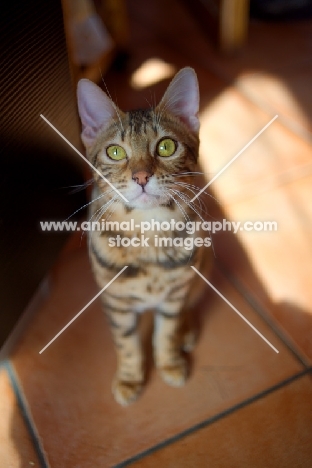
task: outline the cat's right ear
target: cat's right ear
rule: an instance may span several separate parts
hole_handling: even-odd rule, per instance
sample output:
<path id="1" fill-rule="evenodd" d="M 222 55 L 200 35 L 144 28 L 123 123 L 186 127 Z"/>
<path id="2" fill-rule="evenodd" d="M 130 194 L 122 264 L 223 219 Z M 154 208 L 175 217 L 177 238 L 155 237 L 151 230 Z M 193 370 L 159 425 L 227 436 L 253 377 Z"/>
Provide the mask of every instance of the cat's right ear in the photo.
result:
<path id="1" fill-rule="evenodd" d="M 98 132 L 110 123 L 117 115 L 116 107 L 106 94 L 96 85 L 88 79 L 81 79 L 78 83 L 77 90 L 78 110 L 82 124 L 82 132 L 81 137 L 84 144 L 87 148 L 92 146 L 97 138 Z"/>

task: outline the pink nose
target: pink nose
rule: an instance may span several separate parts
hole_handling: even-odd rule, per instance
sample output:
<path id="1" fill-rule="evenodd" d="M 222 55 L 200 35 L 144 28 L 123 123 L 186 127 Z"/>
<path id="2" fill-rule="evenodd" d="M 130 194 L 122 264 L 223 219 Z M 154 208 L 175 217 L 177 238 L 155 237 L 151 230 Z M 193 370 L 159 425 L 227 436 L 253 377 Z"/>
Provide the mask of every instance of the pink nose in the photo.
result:
<path id="1" fill-rule="evenodd" d="M 152 174 L 146 171 L 139 171 L 135 173 L 134 173 L 132 177 L 132 178 L 136 183 L 142 187 L 144 187 L 147 183 L 152 175 Z"/>

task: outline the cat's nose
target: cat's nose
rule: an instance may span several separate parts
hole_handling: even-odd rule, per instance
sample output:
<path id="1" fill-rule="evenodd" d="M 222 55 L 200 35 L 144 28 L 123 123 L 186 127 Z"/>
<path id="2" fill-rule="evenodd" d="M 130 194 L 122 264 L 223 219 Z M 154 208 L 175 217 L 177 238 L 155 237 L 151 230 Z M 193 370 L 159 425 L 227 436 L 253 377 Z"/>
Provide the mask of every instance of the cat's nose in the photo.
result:
<path id="1" fill-rule="evenodd" d="M 132 178 L 136 183 L 142 187 L 144 187 L 147 183 L 152 175 L 152 174 L 146 171 L 139 171 L 135 173 L 134 173 L 132 177 Z"/>

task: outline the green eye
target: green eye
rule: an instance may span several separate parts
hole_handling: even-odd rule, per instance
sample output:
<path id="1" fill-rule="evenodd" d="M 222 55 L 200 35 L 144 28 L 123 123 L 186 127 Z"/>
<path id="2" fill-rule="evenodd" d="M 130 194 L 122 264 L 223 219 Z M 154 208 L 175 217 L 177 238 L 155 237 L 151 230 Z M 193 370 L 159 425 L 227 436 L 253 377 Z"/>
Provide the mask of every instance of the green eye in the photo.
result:
<path id="1" fill-rule="evenodd" d="M 110 145 L 106 150 L 107 154 L 111 159 L 116 160 L 121 160 L 126 158 L 126 152 L 121 146 L 117 145 Z"/>
<path id="2" fill-rule="evenodd" d="M 158 143 L 157 148 L 157 152 L 159 156 L 164 157 L 168 157 L 174 154 L 176 150 L 176 145 L 175 141 L 169 138 L 165 138 Z"/>

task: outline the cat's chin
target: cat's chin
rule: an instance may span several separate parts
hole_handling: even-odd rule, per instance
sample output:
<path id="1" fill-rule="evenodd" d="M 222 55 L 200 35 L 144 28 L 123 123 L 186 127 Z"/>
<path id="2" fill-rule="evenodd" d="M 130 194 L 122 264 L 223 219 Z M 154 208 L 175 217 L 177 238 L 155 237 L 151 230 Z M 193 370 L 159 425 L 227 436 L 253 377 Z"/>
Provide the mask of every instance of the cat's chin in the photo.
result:
<path id="1" fill-rule="evenodd" d="M 162 199 L 162 197 L 154 195 L 148 194 L 144 192 L 140 195 L 134 199 L 129 201 L 129 205 L 131 208 L 142 209 L 148 209 L 152 208 L 157 207 L 164 202 Z"/>

